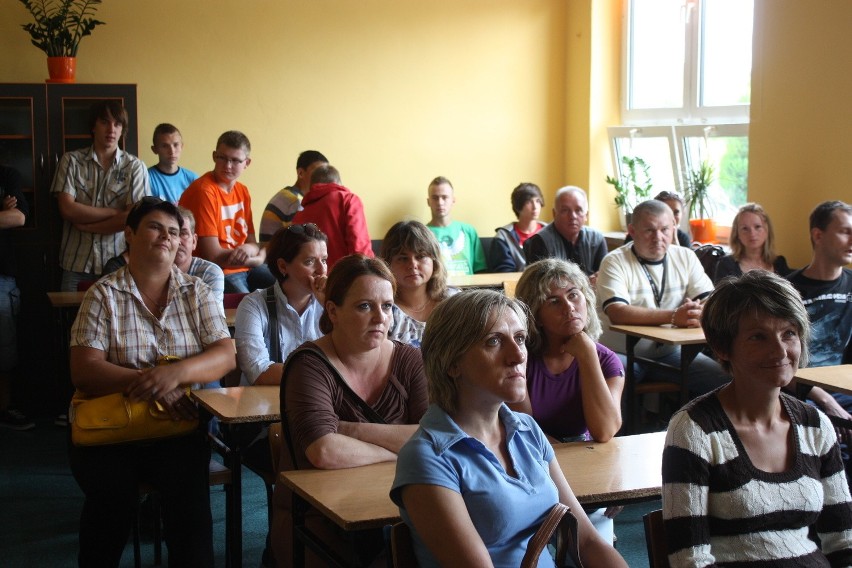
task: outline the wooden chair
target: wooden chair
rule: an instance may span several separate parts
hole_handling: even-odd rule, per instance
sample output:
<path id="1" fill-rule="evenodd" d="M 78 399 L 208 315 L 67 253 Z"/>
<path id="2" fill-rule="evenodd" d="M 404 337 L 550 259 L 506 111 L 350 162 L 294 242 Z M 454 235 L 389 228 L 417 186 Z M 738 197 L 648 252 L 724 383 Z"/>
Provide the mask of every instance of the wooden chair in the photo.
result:
<path id="1" fill-rule="evenodd" d="M 650 568 L 670 568 L 668 557 L 663 522 L 662 510 L 656 510 L 643 515 L 643 520 Z"/>
<path id="2" fill-rule="evenodd" d="M 414 551 L 410 528 L 403 522 L 399 522 L 391 526 L 390 533 L 390 559 L 392 568 L 417 568 L 418 565 Z"/>
<path id="3" fill-rule="evenodd" d="M 516 293 L 515 293 L 517 285 L 517 281 L 512 280 L 510 281 L 503 281 L 503 289 L 504 293 L 507 297 L 514 298 L 516 297 Z"/>
<path id="4" fill-rule="evenodd" d="M 154 524 L 152 534 L 152 539 L 154 547 L 154 567 L 162 564 L 162 537 L 160 527 L 161 523 L 160 498 L 155 488 L 146 483 L 141 483 L 139 489 L 140 499 L 147 495 L 151 501 Z M 209 465 L 209 475 L 208 479 L 210 487 L 222 485 L 229 489 L 232 478 L 230 470 L 218 461 L 211 459 Z M 138 513 L 132 530 L 133 536 L 134 568 L 141 568 L 140 516 Z"/>

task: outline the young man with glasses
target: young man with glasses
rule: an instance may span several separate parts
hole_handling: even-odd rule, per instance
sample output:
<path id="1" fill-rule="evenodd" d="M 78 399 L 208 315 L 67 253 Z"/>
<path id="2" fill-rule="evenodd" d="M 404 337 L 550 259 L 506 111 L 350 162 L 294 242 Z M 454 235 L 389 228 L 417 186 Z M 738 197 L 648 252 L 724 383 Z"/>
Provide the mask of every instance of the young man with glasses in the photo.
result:
<path id="1" fill-rule="evenodd" d="M 252 216 L 251 197 L 247 187 L 237 181 L 251 162 L 250 154 L 251 146 L 246 135 L 238 131 L 227 131 L 220 136 L 213 154 L 214 168 L 192 183 L 181 196 L 179 204 L 193 212 L 195 217 L 199 256 L 220 266 L 225 274 L 225 293 L 243 293 L 273 284 L 267 271 L 254 269 L 263 265 L 266 251 L 257 244 Z"/>

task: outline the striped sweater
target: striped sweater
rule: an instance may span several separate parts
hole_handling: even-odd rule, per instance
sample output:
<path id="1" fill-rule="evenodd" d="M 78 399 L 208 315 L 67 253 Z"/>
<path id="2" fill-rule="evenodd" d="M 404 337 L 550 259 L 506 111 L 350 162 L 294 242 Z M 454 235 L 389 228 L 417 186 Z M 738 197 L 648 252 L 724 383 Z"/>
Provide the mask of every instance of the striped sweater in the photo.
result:
<path id="1" fill-rule="evenodd" d="M 759 470 L 753 465 L 714 391 L 693 401 L 673 417 L 669 425 L 662 465 L 664 523 L 671 566 L 675 568 L 712 566 L 793 567 L 852 566 L 852 506 L 850 494 L 833 427 L 825 415 L 814 408 L 782 393 L 781 402 L 791 420 L 794 439 L 792 468 L 782 473 L 770 473 Z M 821 547 L 807 536 L 813 528 L 821 541 Z"/>

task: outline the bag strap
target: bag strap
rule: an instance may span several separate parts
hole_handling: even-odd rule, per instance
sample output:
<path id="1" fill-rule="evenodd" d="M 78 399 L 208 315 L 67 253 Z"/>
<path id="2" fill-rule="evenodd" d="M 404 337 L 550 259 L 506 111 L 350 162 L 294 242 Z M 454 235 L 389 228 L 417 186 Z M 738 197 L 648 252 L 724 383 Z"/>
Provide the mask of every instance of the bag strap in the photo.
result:
<path id="1" fill-rule="evenodd" d="M 275 284 L 266 289 L 265 295 L 268 314 L 268 321 L 270 341 L 270 360 L 276 362 L 281 361 L 281 354 L 278 323 L 277 318 L 277 302 L 275 294 Z"/>
<path id="2" fill-rule="evenodd" d="M 280 390 L 280 412 L 282 420 L 283 431 L 294 469 L 298 469 L 298 464 L 295 453 L 295 449 L 290 432 L 289 420 L 286 410 L 285 387 L 292 360 L 298 355 L 304 353 L 310 353 L 315 355 L 324 362 L 337 382 L 344 391 L 345 395 L 356 403 L 369 422 L 379 424 L 387 424 L 387 421 L 374 410 L 354 392 L 325 354 L 319 347 L 304 344 L 289 354 L 284 364 Z"/>
<path id="3" fill-rule="evenodd" d="M 566 562 L 570 558 L 576 568 L 583 568 L 579 553 L 578 530 L 578 522 L 568 506 L 558 502 L 550 511 L 535 534 L 529 540 L 526 551 L 521 564 L 521 568 L 532 568 L 538 565 L 538 559 L 556 533 L 556 556 L 555 561 L 557 567 L 572 566 Z"/>

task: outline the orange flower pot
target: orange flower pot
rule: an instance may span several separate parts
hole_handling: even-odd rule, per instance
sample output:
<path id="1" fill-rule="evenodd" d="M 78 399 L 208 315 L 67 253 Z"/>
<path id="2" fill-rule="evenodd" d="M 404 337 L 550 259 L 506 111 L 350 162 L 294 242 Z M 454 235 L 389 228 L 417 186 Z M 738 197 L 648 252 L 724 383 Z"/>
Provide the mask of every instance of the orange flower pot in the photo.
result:
<path id="1" fill-rule="evenodd" d="M 692 240 L 697 241 L 703 244 L 716 244 L 716 225 L 714 220 L 710 219 L 691 219 L 689 223 L 692 235 Z"/>
<path id="2" fill-rule="evenodd" d="M 47 61 L 49 77 L 45 82 L 52 83 L 74 83 L 76 72 L 76 57 L 48 57 Z"/>

